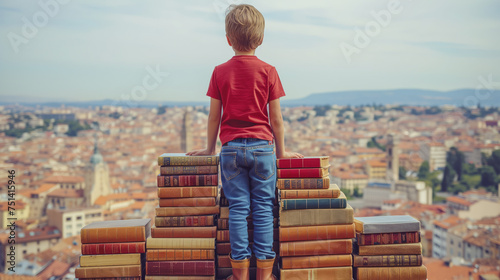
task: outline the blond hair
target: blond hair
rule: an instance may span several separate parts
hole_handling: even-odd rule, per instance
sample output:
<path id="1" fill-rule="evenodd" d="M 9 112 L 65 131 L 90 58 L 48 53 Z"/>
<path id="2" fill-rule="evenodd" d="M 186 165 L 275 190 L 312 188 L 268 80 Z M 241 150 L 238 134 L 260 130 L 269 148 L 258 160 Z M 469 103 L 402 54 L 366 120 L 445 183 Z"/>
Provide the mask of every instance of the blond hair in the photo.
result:
<path id="1" fill-rule="evenodd" d="M 262 42 L 264 34 L 265 20 L 261 13 L 253 6 L 245 4 L 233 5 L 229 6 L 225 21 L 225 27 L 226 33 L 234 49 L 240 51 L 250 51 L 257 48 Z"/>

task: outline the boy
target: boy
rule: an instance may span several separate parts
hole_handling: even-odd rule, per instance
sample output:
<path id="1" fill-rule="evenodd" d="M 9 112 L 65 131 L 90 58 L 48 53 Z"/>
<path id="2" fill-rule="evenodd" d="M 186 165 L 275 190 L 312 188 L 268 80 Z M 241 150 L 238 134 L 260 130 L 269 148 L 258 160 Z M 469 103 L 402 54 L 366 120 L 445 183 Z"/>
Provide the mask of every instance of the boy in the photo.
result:
<path id="1" fill-rule="evenodd" d="M 275 198 L 276 172 L 276 158 L 302 158 L 302 154 L 286 152 L 284 145 L 284 129 L 279 100 L 285 94 L 277 73 L 274 67 L 258 59 L 255 55 L 255 49 L 262 43 L 265 23 L 262 14 L 251 5 L 230 5 L 225 21 L 226 36 L 228 43 L 234 50 L 235 56 L 225 63 L 214 68 L 207 95 L 211 98 L 207 134 L 207 149 L 192 151 L 187 155 L 215 155 L 217 133 L 220 125 L 220 138 L 222 145 L 220 156 L 222 186 L 229 203 L 229 226 L 231 249 L 230 258 L 234 274 L 227 279 L 249 279 L 249 259 L 253 252 L 257 260 L 257 280 L 275 279 L 272 270 L 275 254 L 272 250 L 273 238 L 273 202 Z M 254 244 L 252 249 L 248 245 L 247 218 L 251 212 L 254 228 Z M 275 155 L 273 139 L 276 145 Z M 221 120 L 221 106 L 223 111 Z"/>

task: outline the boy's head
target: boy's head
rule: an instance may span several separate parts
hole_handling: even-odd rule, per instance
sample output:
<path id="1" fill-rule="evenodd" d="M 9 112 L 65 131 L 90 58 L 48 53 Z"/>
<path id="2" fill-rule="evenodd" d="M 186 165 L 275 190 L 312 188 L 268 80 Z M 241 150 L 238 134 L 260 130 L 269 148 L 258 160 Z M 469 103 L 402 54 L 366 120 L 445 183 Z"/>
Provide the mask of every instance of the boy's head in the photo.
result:
<path id="1" fill-rule="evenodd" d="M 232 5 L 228 8 L 228 12 L 225 19 L 225 28 L 227 37 L 235 50 L 244 52 L 256 49 L 262 42 L 264 34 L 264 29 L 265 23 L 264 18 L 260 12 L 251 5 L 242 4 L 240 5 Z"/>

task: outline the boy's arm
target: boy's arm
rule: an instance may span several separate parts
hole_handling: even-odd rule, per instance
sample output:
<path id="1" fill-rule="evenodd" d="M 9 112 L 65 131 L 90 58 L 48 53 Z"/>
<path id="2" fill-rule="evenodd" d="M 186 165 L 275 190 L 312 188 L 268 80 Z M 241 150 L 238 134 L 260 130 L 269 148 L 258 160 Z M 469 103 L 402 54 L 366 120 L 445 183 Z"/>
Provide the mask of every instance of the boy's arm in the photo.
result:
<path id="1" fill-rule="evenodd" d="M 187 155 L 214 155 L 216 152 L 216 143 L 221 117 L 221 101 L 215 98 L 211 98 L 210 105 L 210 109 L 208 118 L 207 131 L 207 148 L 203 150 L 198 150 L 192 151 L 187 153 Z"/>
<path id="2" fill-rule="evenodd" d="M 276 154 L 277 158 L 303 158 L 302 154 L 291 152 L 285 152 L 284 135 L 284 128 L 280 105 L 279 98 L 269 101 L 269 108 L 270 122 L 273 132 L 275 138 L 276 148 Z"/>

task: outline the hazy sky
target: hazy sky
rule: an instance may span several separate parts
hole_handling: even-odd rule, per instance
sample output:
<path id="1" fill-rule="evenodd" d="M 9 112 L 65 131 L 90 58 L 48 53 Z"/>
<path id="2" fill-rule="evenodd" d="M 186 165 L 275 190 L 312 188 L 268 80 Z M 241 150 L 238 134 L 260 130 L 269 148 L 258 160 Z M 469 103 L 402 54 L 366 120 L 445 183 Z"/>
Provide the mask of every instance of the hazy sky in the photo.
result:
<path id="1" fill-rule="evenodd" d="M 210 76 L 215 66 L 231 58 L 233 54 L 224 37 L 224 10 L 230 4 L 244 2 L 229 0 L 192 0 L 187 1 L 157 0 L 136 1 L 128 0 L 47 0 L 33 1 L 1 0 L 0 5 L 0 98 L 13 98 L 7 96 L 33 96 L 69 100 L 121 99 L 133 97 L 137 99 L 184 101 L 204 100 Z M 479 76 L 493 75 L 493 80 L 500 82 L 500 1 L 413 1 L 409 0 L 395 1 L 334 1 L 330 0 L 288 1 L 258 1 L 246 1 L 261 10 L 266 20 L 264 43 L 257 49 L 256 56 L 277 67 L 288 98 L 304 97 L 311 93 L 342 90 L 416 88 L 442 90 L 477 87 Z"/>

